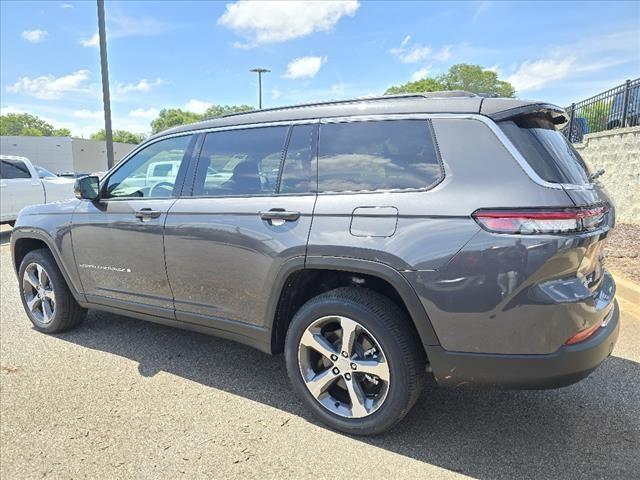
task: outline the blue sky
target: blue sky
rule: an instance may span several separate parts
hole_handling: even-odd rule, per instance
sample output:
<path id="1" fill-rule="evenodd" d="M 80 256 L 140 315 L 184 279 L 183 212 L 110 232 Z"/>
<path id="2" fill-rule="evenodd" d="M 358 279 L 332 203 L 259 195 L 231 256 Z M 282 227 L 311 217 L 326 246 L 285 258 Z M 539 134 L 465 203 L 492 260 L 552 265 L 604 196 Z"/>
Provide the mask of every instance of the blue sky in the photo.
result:
<path id="1" fill-rule="evenodd" d="M 461 62 L 478 64 L 497 71 L 502 78 L 513 82 L 520 98 L 538 98 L 565 106 L 640 75 L 640 2 L 568 2 L 564 3 L 476 2 L 348 2 L 258 2 L 106 2 L 108 48 L 114 127 L 148 133 L 150 121 L 162 107 L 179 107 L 201 112 L 209 104 L 257 104 L 257 77 L 248 70 L 259 65 L 273 70 L 264 79 L 265 107 L 380 94 L 391 85 L 446 71 L 450 65 Z M 74 134 L 87 136 L 103 126 L 99 55 L 95 40 L 97 25 L 95 1 L 0 2 L 0 7 L 0 60 L 1 76 L 0 105 L 3 113 L 25 111 L 42 117 L 59 127 L 69 127 Z"/>

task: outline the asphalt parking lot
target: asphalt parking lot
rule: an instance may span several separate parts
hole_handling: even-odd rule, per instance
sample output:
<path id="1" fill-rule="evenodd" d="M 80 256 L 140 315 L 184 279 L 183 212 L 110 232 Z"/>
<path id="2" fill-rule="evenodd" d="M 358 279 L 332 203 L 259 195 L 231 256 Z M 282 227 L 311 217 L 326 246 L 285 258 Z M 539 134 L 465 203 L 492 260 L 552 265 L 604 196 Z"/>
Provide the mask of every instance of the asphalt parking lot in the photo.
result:
<path id="1" fill-rule="evenodd" d="M 7 231 L 0 233 L 0 478 L 351 478 L 475 478 L 479 479 L 548 478 L 637 478 L 640 467 L 640 310 L 635 299 L 621 301 L 623 312 L 620 340 L 611 357 L 584 382 L 555 391 L 523 391 L 447 390 L 428 383 L 418 404 L 401 424 L 387 435 L 371 438 L 354 438 L 330 431 L 310 418 L 290 391 L 282 357 L 273 357 L 231 342 L 93 310 L 81 328 L 61 335 L 49 336 L 33 331 L 20 303 L 15 275 L 10 264 Z"/>

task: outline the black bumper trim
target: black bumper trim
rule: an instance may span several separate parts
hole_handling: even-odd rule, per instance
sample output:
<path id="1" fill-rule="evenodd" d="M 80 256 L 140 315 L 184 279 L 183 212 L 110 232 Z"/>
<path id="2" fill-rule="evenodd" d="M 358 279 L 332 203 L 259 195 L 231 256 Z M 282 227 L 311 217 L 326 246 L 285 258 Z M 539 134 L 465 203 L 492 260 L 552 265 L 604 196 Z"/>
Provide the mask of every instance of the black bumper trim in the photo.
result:
<path id="1" fill-rule="evenodd" d="M 429 360 L 435 377 L 439 384 L 445 386 L 460 386 L 469 384 L 503 388 L 537 389 L 556 388 L 572 384 L 586 377 L 594 370 L 610 355 L 617 340 L 619 331 L 619 308 L 616 301 L 612 317 L 606 326 L 601 328 L 585 341 L 574 345 L 564 346 L 552 354 L 529 355 L 472 353 L 447 351 L 440 347 L 428 347 Z"/>

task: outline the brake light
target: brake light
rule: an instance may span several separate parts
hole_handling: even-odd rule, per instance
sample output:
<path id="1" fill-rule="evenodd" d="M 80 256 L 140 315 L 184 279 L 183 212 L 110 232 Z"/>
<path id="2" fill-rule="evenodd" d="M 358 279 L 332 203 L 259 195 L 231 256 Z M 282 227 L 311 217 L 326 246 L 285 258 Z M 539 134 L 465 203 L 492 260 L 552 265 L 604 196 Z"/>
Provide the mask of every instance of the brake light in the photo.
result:
<path id="1" fill-rule="evenodd" d="M 578 232 L 591 230 L 601 226 L 608 208 L 601 206 L 590 208 L 569 208 L 553 210 L 542 209 L 492 210 L 477 210 L 472 216 L 481 227 L 491 232 L 517 234 L 545 234 Z"/>

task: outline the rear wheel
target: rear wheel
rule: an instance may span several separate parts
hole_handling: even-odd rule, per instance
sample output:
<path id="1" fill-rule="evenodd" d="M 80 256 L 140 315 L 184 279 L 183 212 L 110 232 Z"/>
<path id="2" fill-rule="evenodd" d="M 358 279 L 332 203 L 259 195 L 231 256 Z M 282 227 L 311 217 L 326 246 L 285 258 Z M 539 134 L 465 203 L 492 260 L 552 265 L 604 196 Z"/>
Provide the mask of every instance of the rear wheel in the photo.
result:
<path id="1" fill-rule="evenodd" d="M 50 252 L 45 249 L 39 249 L 27 253 L 21 263 L 19 270 L 19 284 L 23 306 L 29 318 L 37 330 L 47 333 L 58 333 L 74 327 L 84 320 L 87 311 L 78 304 L 69 289 L 57 265 Z"/>
<path id="2" fill-rule="evenodd" d="M 382 295 L 365 289 L 348 287 L 334 290 L 315 297 L 304 305 L 295 315 L 288 332 L 285 347 L 288 374 L 297 393 L 316 416 L 331 427 L 352 434 L 368 435 L 380 433 L 390 428 L 404 417 L 416 401 L 423 385 L 425 357 L 417 341 L 409 319 L 399 307 Z"/>

